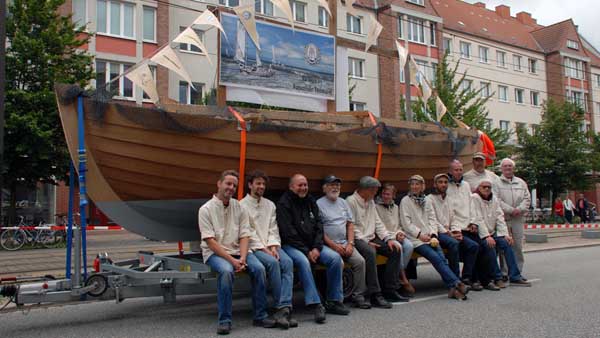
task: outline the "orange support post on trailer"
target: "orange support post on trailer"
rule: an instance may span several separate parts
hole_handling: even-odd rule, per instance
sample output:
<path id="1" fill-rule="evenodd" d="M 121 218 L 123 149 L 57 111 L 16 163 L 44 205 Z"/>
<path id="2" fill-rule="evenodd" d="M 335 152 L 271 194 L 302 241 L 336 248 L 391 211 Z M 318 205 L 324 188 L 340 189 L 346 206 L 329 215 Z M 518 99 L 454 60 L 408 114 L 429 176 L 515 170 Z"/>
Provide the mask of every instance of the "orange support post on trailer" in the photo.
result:
<path id="1" fill-rule="evenodd" d="M 246 122 L 242 115 L 230 106 L 229 105 L 228 109 L 234 116 L 238 121 L 240 125 L 241 130 L 240 141 L 240 150 L 239 171 L 238 194 L 238 200 L 240 200 L 244 197 L 243 193 L 244 193 L 245 164 L 246 158 L 246 153 L 247 133 Z"/>
<path id="2" fill-rule="evenodd" d="M 374 172 L 374 178 L 379 179 L 381 165 L 382 159 L 382 145 L 379 141 L 377 144 L 378 148 L 377 149 L 377 157 L 376 164 Z M 371 112 L 367 112 L 369 113 L 369 118 L 373 126 L 377 127 L 377 122 L 375 117 Z M 376 133 L 379 134 L 379 131 L 380 132 L 378 128 L 376 128 Z"/>

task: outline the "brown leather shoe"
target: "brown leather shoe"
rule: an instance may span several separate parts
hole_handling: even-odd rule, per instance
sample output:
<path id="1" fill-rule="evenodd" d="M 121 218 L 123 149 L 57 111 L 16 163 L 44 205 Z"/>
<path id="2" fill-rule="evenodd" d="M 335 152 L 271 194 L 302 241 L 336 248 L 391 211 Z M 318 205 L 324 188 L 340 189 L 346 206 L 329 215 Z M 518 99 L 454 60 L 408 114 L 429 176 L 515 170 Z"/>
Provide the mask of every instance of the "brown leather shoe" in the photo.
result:
<path id="1" fill-rule="evenodd" d="M 457 284 L 456 287 L 457 290 L 464 295 L 466 295 L 469 291 L 469 289 L 466 284 L 465 284 L 461 282 Z"/>
<path id="2" fill-rule="evenodd" d="M 498 288 L 502 289 L 506 288 L 506 285 L 504 281 L 502 280 L 497 280 L 499 281 L 495 281 L 494 283 Z"/>
<path id="3" fill-rule="evenodd" d="M 402 292 L 406 294 L 408 296 L 414 295 L 416 291 L 414 287 L 408 282 L 402 284 Z"/>
<path id="4" fill-rule="evenodd" d="M 448 298 L 453 299 L 461 300 L 462 301 L 467 300 L 467 296 L 456 288 L 451 288 L 448 293 Z"/>

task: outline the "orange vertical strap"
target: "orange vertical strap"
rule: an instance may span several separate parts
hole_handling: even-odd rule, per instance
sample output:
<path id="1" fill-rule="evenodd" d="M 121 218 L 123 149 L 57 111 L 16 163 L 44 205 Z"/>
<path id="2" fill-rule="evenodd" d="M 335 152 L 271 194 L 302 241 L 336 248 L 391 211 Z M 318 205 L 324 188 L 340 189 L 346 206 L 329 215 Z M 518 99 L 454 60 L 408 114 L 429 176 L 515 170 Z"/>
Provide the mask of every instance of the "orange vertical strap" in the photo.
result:
<path id="1" fill-rule="evenodd" d="M 179 257 L 182 258 L 183 256 L 184 251 L 183 248 L 183 243 L 182 241 L 178 241 L 178 247 Z"/>
<path id="2" fill-rule="evenodd" d="M 374 178 L 379 179 L 381 165 L 382 159 L 382 144 L 378 141 L 377 148 L 377 157 L 376 164 L 374 172 Z M 377 122 L 375 117 L 371 112 L 367 112 L 369 113 L 369 118 L 373 126 L 377 126 Z M 376 130 L 377 135 L 379 134 L 379 130 L 377 127 Z"/>
<path id="3" fill-rule="evenodd" d="M 231 107 L 229 105 L 228 109 L 234 116 L 238 121 L 240 125 L 241 129 L 240 140 L 240 148 L 239 171 L 238 198 L 240 201 L 243 197 L 244 189 L 245 167 L 246 155 L 247 133 L 246 122 L 242 115 Z"/>

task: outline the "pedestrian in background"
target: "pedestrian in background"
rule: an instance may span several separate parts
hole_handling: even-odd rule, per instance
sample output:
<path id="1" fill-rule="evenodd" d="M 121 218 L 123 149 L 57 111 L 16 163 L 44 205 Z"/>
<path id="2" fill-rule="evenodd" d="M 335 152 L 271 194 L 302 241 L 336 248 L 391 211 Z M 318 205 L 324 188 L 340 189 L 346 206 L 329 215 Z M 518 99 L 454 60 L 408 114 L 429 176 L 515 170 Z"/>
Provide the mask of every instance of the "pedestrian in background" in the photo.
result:
<path id="1" fill-rule="evenodd" d="M 566 222 L 565 221 L 564 217 L 565 213 L 565 210 L 561 199 L 559 198 L 561 197 L 557 197 L 555 200 L 554 206 L 553 207 L 554 211 L 554 215 L 558 218 L 559 218 L 562 223 Z"/>
<path id="2" fill-rule="evenodd" d="M 572 221 L 574 214 L 575 208 L 574 204 L 571 199 L 567 196 L 566 196 L 564 201 L 563 202 L 564 212 L 567 223 L 572 223 Z"/>
<path id="3" fill-rule="evenodd" d="M 577 215 L 580 217 L 581 223 L 586 223 L 589 221 L 588 214 L 589 204 L 583 193 L 580 193 L 578 199 L 576 203 L 576 207 Z"/>

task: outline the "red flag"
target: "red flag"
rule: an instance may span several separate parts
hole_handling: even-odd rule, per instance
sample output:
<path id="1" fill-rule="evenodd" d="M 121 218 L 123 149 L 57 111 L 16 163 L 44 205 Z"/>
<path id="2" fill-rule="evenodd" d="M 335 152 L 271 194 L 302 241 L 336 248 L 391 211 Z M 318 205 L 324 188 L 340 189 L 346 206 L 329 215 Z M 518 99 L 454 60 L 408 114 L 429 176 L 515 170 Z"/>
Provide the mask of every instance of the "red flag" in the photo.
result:
<path id="1" fill-rule="evenodd" d="M 495 147 L 493 142 L 489 137 L 488 135 L 481 131 L 478 131 L 480 136 L 480 140 L 481 140 L 483 146 L 482 151 L 486 156 L 486 166 L 489 166 L 493 164 L 493 162 L 496 158 L 496 154 Z"/>

